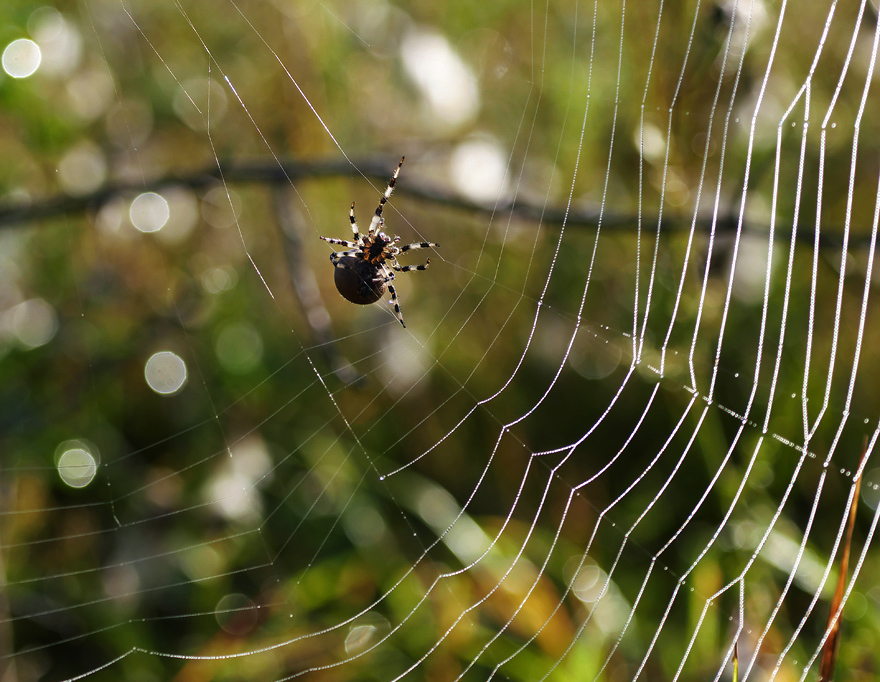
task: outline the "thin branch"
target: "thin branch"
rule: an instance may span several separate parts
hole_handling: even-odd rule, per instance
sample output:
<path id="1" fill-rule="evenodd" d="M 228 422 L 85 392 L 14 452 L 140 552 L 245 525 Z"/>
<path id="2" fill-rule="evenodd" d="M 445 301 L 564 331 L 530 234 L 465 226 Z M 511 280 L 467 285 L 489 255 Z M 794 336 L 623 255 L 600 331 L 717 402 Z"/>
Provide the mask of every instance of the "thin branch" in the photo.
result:
<path id="1" fill-rule="evenodd" d="M 0 204 L 0 229 L 29 225 L 49 218 L 91 211 L 118 197 L 177 187 L 185 187 L 197 191 L 213 187 L 221 182 L 220 173 L 215 166 L 184 175 L 170 174 L 149 182 L 111 183 L 91 193 L 78 196 L 57 195 L 18 203 Z M 230 161 L 222 161 L 223 177 L 227 184 L 286 184 L 304 179 L 363 175 L 384 181 L 388 169 L 386 160 L 368 159 L 352 163 L 342 160 L 262 162 L 249 163 Z M 427 202 L 478 214 L 505 213 L 529 222 L 595 229 L 598 224 L 599 208 L 575 209 L 567 212 L 561 207 L 547 207 L 520 201 L 492 206 L 474 202 L 460 195 L 414 178 L 410 175 L 405 183 L 398 186 L 397 193 L 419 198 Z M 716 233 L 732 233 L 737 227 L 737 216 L 733 214 L 715 216 L 709 215 L 696 217 L 695 226 L 698 231 L 708 233 L 714 224 Z M 634 231 L 640 221 L 636 214 L 606 212 L 602 220 L 602 229 Z M 684 215 L 672 216 L 665 212 L 661 229 L 665 232 L 687 230 L 694 218 Z M 820 234 L 819 245 L 831 248 L 842 246 L 842 228 L 827 225 Z M 851 247 L 866 246 L 870 241 L 870 230 L 853 230 L 850 236 Z M 815 234 L 813 224 L 798 227 L 797 238 L 799 242 L 814 243 Z M 765 235 L 769 230 L 768 225 L 744 222 L 744 231 Z M 776 240 L 789 240 L 792 227 L 788 225 L 776 228 L 775 235 Z M 657 215 L 642 215 L 641 225 L 657 225 Z"/>

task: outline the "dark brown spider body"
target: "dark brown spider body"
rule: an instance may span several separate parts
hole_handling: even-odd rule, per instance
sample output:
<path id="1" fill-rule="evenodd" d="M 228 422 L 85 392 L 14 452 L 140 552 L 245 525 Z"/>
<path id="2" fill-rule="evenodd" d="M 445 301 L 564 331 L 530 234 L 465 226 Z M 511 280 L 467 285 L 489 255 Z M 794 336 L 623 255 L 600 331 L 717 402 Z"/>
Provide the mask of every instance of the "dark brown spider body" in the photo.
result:
<path id="1" fill-rule="evenodd" d="M 335 268 L 334 281 L 337 289 L 344 298 L 353 303 L 361 305 L 366 305 L 374 303 L 382 297 L 388 287 L 381 278 L 376 278 L 377 268 L 363 259 L 345 255 L 338 260 Z"/>
<path id="2" fill-rule="evenodd" d="M 396 272 L 422 271 L 427 269 L 430 259 L 423 265 L 413 265 L 401 266 L 396 259 L 399 254 L 412 250 L 440 246 L 431 242 L 417 242 L 398 247 L 399 237 L 388 237 L 381 229 L 386 225 L 382 214 L 384 205 L 391 195 L 404 159 L 402 159 L 389 182 L 376 210 L 366 235 L 360 235 L 355 217 L 353 202 L 350 209 L 350 219 L 353 241 L 320 236 L 325 242 L 346 246 L 349 250 L 330 253 L 330 259 L 335 268 L 334 281 L 340 294 L 350 302 L 361 305 L 371 304 L 379 300 L 387 289 L 390 293 L 394 311 L 401 325 L 405 327 L 393 282 Z"/>

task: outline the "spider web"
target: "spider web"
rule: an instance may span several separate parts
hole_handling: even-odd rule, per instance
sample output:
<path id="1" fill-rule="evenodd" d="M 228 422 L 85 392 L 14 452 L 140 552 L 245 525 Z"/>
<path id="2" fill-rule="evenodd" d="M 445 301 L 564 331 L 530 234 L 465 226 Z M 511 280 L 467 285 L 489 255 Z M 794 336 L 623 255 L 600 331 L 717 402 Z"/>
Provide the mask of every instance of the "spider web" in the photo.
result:
<path id="1" fill-rule="evenodd" d="M 122 679 L 461 679 L 558 680 L 803 679 L 817 675 L 852 504 L 857 513 L 845 586 L 838 666 L 870 680 L 880 628 L 877 556 L 871 549 L 878 518 L 877 321 L 872 311 L 878 214 L 877 13 L 870 2 L 548 2 L 542 5 L 334 3 L 83 0 L 75 5 L 6 10 L 5 43 L 29 35 L 44 59 L 33 77 L 0 81 L 10 135 L 4 133 L 2 291 L 3 410 L 0 528 L 0 680 Z M 407 157 L 384 218 L 402 242 L 437 241 L 429 270 L 396 275 L 405 328 L 386 301 L 355 307 L 336 293 L 324 235 L 349 240 L 348 206 L 355 200 L 364 226 L 401 155 Z M 422 252 L 401 255 L 402 264 L 422 262 Z"/>

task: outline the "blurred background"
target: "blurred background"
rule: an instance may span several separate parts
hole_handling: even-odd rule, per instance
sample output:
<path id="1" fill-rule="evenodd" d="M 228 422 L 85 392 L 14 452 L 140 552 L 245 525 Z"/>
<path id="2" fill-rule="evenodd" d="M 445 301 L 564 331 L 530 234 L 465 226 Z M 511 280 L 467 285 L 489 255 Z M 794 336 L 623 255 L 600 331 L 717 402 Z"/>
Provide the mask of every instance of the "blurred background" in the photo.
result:
<path id="1" fill-rule="evenodd" d="M 814 678 L 838 574 L 851 498 L 857 506 L 849 573 L 859 572 L 845 603 L 838 665 L 854 680 L 875 678 L 880 637 L 878 557 L 872 550 L 880 475 L 873 453 L 879 407 L 875 248 L 878 188 L 877 14 L 872 3 L 692 2 L 670 3 L 488 2 L 75 0 L 6 3 L 0 20 L 0 680 L 341 680 L 732 679 L 732 645 L 738 643 L 738 680 Z M 396 277 L 405 330 L 387 302 L 354 306 L 336 292 L 326 236 L 350 240 L 349 207 L 354 200 L 362 233 L 402 155 L 406 160 L 385 215 L 389 234 L 442 246 L 401 256 L 402 265 L 432 260 L 429 270 Z"/>

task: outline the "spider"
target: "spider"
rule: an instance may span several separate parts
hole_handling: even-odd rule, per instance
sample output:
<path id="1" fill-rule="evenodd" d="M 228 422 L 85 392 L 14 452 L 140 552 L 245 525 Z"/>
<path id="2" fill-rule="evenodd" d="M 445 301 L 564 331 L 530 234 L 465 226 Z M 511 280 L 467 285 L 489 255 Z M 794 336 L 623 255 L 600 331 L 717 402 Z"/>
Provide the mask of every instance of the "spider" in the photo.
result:
<path id="1" fill-rule="evenodd" d="M 413 265 L 401 266 L 397 261 L 397 256 L 408 251 L 440 246 L 431 242 L 420 242 L 399 246 L 400 236 L 388 237 L 382 230 L 386 225 L 382 214 L 384 206 L 391 195 L 405 157 L 402 157 L 387 186 L 378 204 L 366 235 L 360 235 L 354 212 L 355 202 L 350 205 L 350 220 L 354 241 L 319 236 L 325 242 L 346 246 L 349 250 L 331 253 L 330 259 L 335 269 L 334 279 L 338 292 L 351 303 L 366 305 L 379 301 L 386 289 L 390 292 L 395 314 L 402 326 L 406 327 L 401 312 L 396 291 L 392 283 L 396 272 L 422 271 L 428 268 L 430 259 L 423 265 Z"/>

